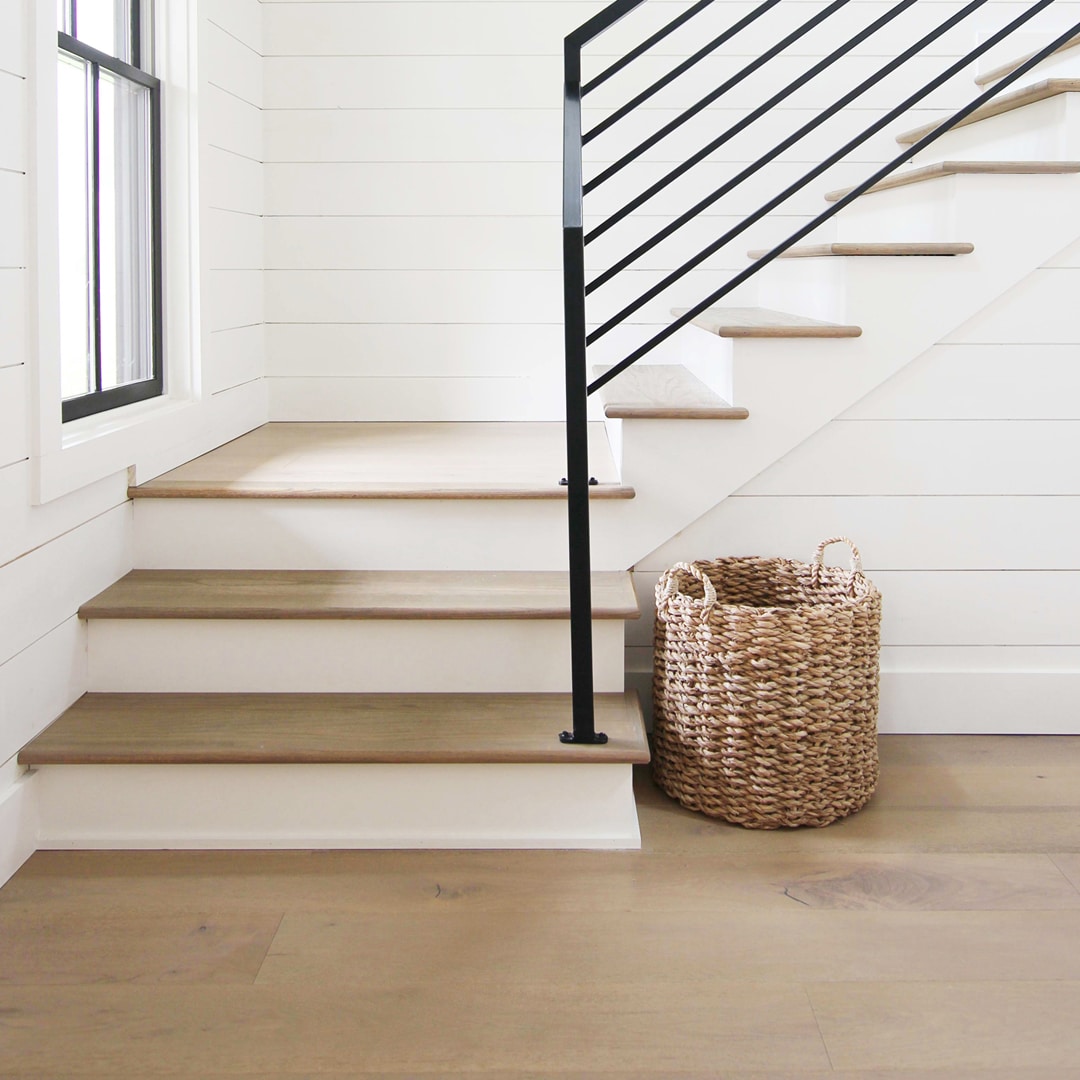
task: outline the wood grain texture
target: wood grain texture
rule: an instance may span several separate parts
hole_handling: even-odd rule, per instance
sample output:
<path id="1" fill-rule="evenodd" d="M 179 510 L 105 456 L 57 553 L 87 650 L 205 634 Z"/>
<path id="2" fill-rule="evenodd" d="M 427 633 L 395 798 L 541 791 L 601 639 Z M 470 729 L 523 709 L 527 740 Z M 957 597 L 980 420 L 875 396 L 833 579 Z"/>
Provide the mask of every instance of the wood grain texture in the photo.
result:
<path id="1" fill-rule="evenodd" d="M 1023 56 L 998 66 L 978 76 L 975 80 L 977 85 L 984 86 L 997 81 L 1014 71 L 1033 56 L 1036 52 L 1029 52 Z M 1065 42 L 1052 56 L 1080 45 L 1080 35 L 1076 35 Z"/>
<path id="2" fill-rule="evenodd" d="M 954 125 L 955 129 L 1044 100 L 1067 93 L 1080 91 L 1080 79 L 1047 79 L 1004 94 L 982 106 Z M 911 145 L 938 129 L 939 122 L 931 122 L 897 136 L 897 142 L 903 145 Z"/>
<path id="3" fill-rule="evenodd" d="M 200 913 L 212 895 L 216 911 L 317 913 L 326 910 L 366 913 L 409 911 L 418 919 L 447 906 L 496 913 L 642 910 L 660 917 L 671 910 L 734 914 L 794 911 L 799 907 L 834 910 L 901 911 L 1055 911 L 1080 909 L 1080 894 L 1064 873 L 1069 856 L 1019 853 L 771 853 L 772 841 L 747 854 L 685 855 L 664 852 L 432 851 L 39 851 L 0 892 L 0 912 L 14 911 L 54 918 L 78 918 L 82 909 L 164 915 L 170 912 Z"/>
<path id="4" fill-rule="evenodd" d="M 565 500 L 566 488 L 557 484 L 545 486 L 444 486 L 425 484 L 340 482 L 228 481 L 162 481 L 129 488 L 128 495 L 134 499 L 156 498 L 205 499 L 316 499 L 475 500 Z M 603 483 L 589 487 L 589 499 L 629 499 L 635 497 L 635 489 L 629 485 Z"/>
<path id="5" fill-rule="evenodd" d="M 569 694 L 86 694 L 20 753 L 20 763 L 30 766 L 73 764 L 485 763 L 645 762 L 650 757 L 636 694 L 597 695 L 597 727 L 610 737 L 606 746 L 564 745 L 558 741 L 559 732 L 572 726 Z"/>
<path id="6" fill-rule="evenodd" d="M 375 571 L 133 570 L 81 607 L 78 614 L 85 619 L 537 619 L 564 619 L 569 617 L 568 575 L 558 572 L 408 571 Z M 593 618 L 634 620 L 640 613 L 628 572 L 596 572 L 592 577 Z"/>
<path id="7" fill-rule="evenodd" d="M 427 971 L 458 969 L 479 948 L 492 981 L 510 986 L 537 983 L 558 986 L 576 966 L 616 985 L 633 983 L 647 970 L 655 984 L 705 982 L 712 973 L 723 972 L 722 979 L 803 983 L 845 981 L 1078 979 L 1080 952 L 1071 945 L 1080 929 L 1080 912 L 927 912 L 808 910 L 795 917 L 786 910 L 767 912 L 680 911 L 677 925 L 668 925 L 654 912 L 625 911 L 579 912 L 569 926 L 563 912 L 536 912 L 512 934 L 497 934 L 492 913 L 447 907 L 419 924 L 411 913 L 358 914 L 344 911 L 286 915 L 257 979 L 258 985 L 369 985 L 378 978 L 400 985 L 419 984 Z M 983 949 L 987 941 L 999 942 L 996 949 Z M 717 917 L 723 917 L 723 932 L 717 932 Z"/>
<path id="8" fill-rule="evenodd" d="M 0 1014 L 18 1019 L 7 1025 L 0 1055 L 0 1071 L 20 1070 L 52 1076 L 86 1062 L 112 1075 L 145 1076 L 165 1059 L 176 1073 L 200 1076 L 204 1068 L 234 1073 L 319 1074 L 394 1071 L 412 1077 L 476 1067 L 557 1076 L 570 1071 L 623 1073 L 634 1068 L 663 1076 L 720 1061 L 733 1068 L 787 1071 L 828 1068 L 828 1060 L 803 988 L 772 983 L 750 985 L 710 977 L 693 985 L 656 984 L 644 974 L 629 985 L 606 983 L 585 957 L 557 986 L 506 985 L 484 964 L 482 939 L 453 976 L 453 988 L 428 974 L 419 984 L 381 982 L 365 986 L 201 987 L 197 996 L 187 988 L 106 986 L 97 988 L 23 987 L 0 990 Z M 641 1018 L 663 1015 L 662 1034 Z"/>
<path id="9" fill-rule="evenodd" d="M 1072 1069 L 1080 1057 L 1080 981 L 957 981 L 877 984 L 843 982 L 812 985 L 808 991 L 835 1069 L 842 1070 L 857 1067 L 936 1068 L 950 1074 L 953 1068 L 1017 1068 Z"/>
<path id="10" fill-rule="evenodd" d="M 791 247 L 777 257 L 781 259 L 835 257 L 887 257 L 954 256 L 968 254 L 974 252 L 974 245 L 966 242 L 954 243 L 918 242 L 872 243 L 836 242 L 832 243 Z M 768 253 L 768 248 L 748 251 L 748 258 L 757 259 Z"/>
<path id="11" fill-rule="evenodd" d="M 270 423 L 129 491 L 132 498 L 431 499 L 563 499 L 566 491 L 557 483 L 565 471 L 564 427 L 558 423 L 357 423 Z M 594 498 L 631 498 L 634 490 L 620 484 L 602 423 L 592 423 L 589 430 L 590 470 L 600 483 L 589 492 Z"/>
<path id="12" fill-rule="evenodd" d="M 867 194 L 959 174 L 1024 175 L 1070 174 L 1080 172 L 1080 162 L 986 161 L 945 161 L 893 175 L 867 189 Z M 838 201 L 850 192 L 853 188 L 845 188 L 826 193 L 825 200 L 832 202 Z"/>
<path id="13" fill-rule="evenodd" d="M 705 419 L 738 420 L 749 418 L 748 410 L 728 403 L 681 365 L 635 365 L 622 372 L 600 390 L 606 417 L 623 419 Z M 596 376 L 608 371 L 605 366 L 593 369 Z"/>
<path id="14" fill-rule="evenodd" d="M 862 330 L 859 326 L 835 324 L 803 316 L 761 308 L 727 308 L 715 307 L 708 309 L 692 320 L 694 325 L 722 337 L 737 338 L 844 338 L 861 336 Z M 675 308 L 671 313 L 677 318 L 689 309 Z"/>
<path id="15" fill-rule="evenodd" d="M 67 916 L 5 910 L 0 917 L 4 943 L 0 948 L 0 986 L 28 986 L 104 984 L 185 984 L 204 983 L 252 984 L 282 920 L 276 913 L 242 914 L 142 914 L 130 912 L 96 918 L 89 926 Z M 129 946 L 134 939 L 141 943 L 137 949 Z"/>

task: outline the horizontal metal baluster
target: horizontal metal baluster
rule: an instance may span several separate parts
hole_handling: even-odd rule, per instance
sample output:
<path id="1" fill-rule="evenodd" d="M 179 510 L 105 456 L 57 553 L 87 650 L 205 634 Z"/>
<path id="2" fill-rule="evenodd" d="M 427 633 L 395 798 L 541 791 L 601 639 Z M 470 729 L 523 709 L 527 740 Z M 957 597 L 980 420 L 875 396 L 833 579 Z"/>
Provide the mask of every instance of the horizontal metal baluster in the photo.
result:
<path id="1" fill-rule="evenodd" d="M 789 248 L 807 236 L 857 198 L 935 141 L 1049 56 L 1080 31 L 1080 23 L 1077 23 L 988 90 L 950 117 L 917 143 L 909 147 L 796 232 L 682 315 L 590 384 L 587 393 L 592 394 L 666 340 Z M 991 37 L 952 68 L 898 108 L 904 111 L 955 73 L 998 43 L 1054 0 L 1040 0 L 1031 9 Z M 839 152 L 845 154 L 895 118 L 895 111 Z M 783 201 L 796 189 L 794 185 L 752 216 L 754 222 Z M 808 180 L 820 175 L 831 163 L 824 163 L 808 174 Z"/>
<path id="2" fill-rule="evenodd" d="M 715 0 L 700 0 L 695 5 L 668 23 L 658 31 L 581 87 L 581 93 L 583 97 L 621 70 L 713 3 Z"/>
<path id="3" fill-rule="evenodd" d="M 858 34 L 852 37 L 831 54 L 745 117 L 637 196 L 608 219 L 613 223 L 624 218 L 705 158 L 711 153 L 750 126 L 763 115 L 815 77 L 837 60 L 919 0 L 901 0 L 903 1 Z M 586 289 L 587 295 L 596 290 L 624 269 L 649 248 L 644 245 L 623 258 L 592 280 Z M 833 114 L 825 112 L 816 123 L 821 123 Z M 834 105 L 833 112 L 837 111 L 843 105 Z"/>
<path id="4" fill-rule="evenodd" d="M 977 54 L 971 54 L 953 65 L 812 170 L 782 193 L 683 264 L 590 334 L 587 340 L 589 344 L 603 336 L 631 314 L 663 291 L 810 182 L 932 91 L 963 69 Z M 654 246 L 772 160 L 892 71 L 957 22 L 982 6 L 988 0 L 973 1 L 931 34 L 926 36 L 872 76 L 760 158 L 637 249 L 628 257 L 631 261 Z M 1021 17 L 1025 22 L 1034 13 L 1055 0 L 1040 0 L 1039 4 Z"/>
<path id="5" fill-rule="evenodd" d="M 599 183 L 613 175 L 695 116 L 728 91 L 762 67 L 796 41 L 848 3 L 851 0 L 833 0 L 829 7 L 818 13 L 700 100 L 623 156 L 584 188 L 585 194 L 594 189 Z M 608 228 L 611 224 L 605 223 L 586 237 L 586 244 Z"/>
<path id="6" fill-rule="evenodd" d="M 582 142 L 585 145 L 610 128 L 631 112 L 728 41 L 781 1 L 779 0 L 766 0 L 761 5 L 723 32 L 702 48 L 622 106 L 583 135 Z M 596 180 L 585 188 L 586 193 L 601 180 Z M 760 59 L 758 66 L 765 61 Z"/>

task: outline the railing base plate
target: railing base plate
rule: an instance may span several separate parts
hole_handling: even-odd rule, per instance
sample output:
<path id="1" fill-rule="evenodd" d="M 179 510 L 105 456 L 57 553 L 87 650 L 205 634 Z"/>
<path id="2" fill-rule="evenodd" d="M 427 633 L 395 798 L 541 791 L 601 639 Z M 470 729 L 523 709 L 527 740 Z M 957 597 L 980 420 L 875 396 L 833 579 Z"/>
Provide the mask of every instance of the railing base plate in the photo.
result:
<path id="1" fill-rule="evenodd" d="M 591 737 L 576 737 L 573 731 L 562 731 L 559 736 L 560 742 L 567 744 L 591 744 L 595 745 L 606 744 L 608 741 L 608 737 L 605 733 L 599 732 L 594 733 Z"/>

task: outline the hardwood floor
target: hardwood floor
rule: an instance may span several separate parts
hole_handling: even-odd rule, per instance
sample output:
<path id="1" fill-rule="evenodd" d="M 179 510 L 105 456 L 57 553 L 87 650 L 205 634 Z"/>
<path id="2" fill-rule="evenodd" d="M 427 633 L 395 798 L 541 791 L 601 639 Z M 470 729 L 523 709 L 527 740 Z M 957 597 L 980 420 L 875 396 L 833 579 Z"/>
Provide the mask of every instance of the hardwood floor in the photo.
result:
<path id="1" fill-rule="evenodd" d="M 1080 1079 L 1080 738 L 883 737 L 880 791 L 862 813 L 822 830 L 751 832 L 688 813 L 669 801 L 639 774 L 642 852 L 38 852 L 0 892 L 0 1076 L 5 1078 L 128 1077 L 458 1077 L 617 1080 L 815 1080 L 833 1075 L 868 1080 Z"/>

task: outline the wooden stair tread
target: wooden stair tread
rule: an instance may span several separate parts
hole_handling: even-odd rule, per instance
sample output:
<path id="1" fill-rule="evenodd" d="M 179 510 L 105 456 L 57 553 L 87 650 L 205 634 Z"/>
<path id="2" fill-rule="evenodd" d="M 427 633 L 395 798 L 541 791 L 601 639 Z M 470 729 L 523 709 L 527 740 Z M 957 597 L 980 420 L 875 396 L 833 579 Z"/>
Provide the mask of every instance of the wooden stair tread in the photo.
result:
<path id="1" fill-rule="evenodd" d="M 730 405 L 682 365 L 646 365 L 634 364 L 600 389 L 606 417 L 628 419 L 744 419 L 750 416 L 747 409 Z M 600 375 L 607 371 L 608 367 L 596 367 L 593 374 Z"/>
<path id="2" fill-rule="evenodd" d="M 558 479 L 565 473 L 565 435 L 561 422 L 423 422 L 289 423 L 275 422 L 264 425 L 177 468 L 128 490 L 132 498 L 381 499 L 564 499 L 566 494 Z M 594 498 L 633 498 L 633 489 L 621 483 L 602 422 L 589 424 L 589 456 L 591 473 L 600 481 L 589 493 Z"/>
<path id="3" fill-rule="evenodd" d="M 1007 93 L 979 108 L 954 126 L 954 130 L 1034 103 L 1067 93 L 1080 92 L 1080 79 L 1069 79 L 1060 78 L 1045 80 Z M 940 127 L 940 122 L 932 122 L 897 136 L 897 142 L 904 145 L 913 144 Z"/>
<path id="4" fill-rule="evenodd" d="M 722 337 L 737 338 L 826 338 L 859 337 L 863 331 L 859 326 L 837 324 L 764 308 L 728 308 L 714 307 L 706 310 L 692 320 L 694 325 Z M 672 309 L 672 314 L 677 317 L 684 315 L 688 308 Z"/>
<path id="5" fill-rule="evenodd" d="M 918 242 L 870 243 L 838 242 L 832 243 L 792 247 L 776 258 L 781 259 L 831 257 L 879 257 L 896 256 L 909 257 L 932 256 L 953 256 L 969 254 L 975 250 L 972 243 Z M 748 252 L 748 258 L 757 259 L 767 254 L 767 248 Z"/>
<path id="6" fill-rule="evenodd" d="M 572 726 L 570 694 L 86 694 L 19 753 L 22 766 L 81 765 L 504 763 L 644 763 L 650 759 L 640 707 L 635 692 L 596 696 L 596 727 L 610 737 L 606 746 L 563 745 L 557 734 Z"/>
<path id="7" fill-rule="evenodd" d="M 1034 175 L 1075 173 L 1080 172 L 1080 162 L 1041 162 L 945 161 L 891 176 L 868 189 L 866 194 L 958 174 L 1027 174 Z M 854 189 L 850 187 L 826 193 L 826 201 L 836 202 Z"/>
<path id="8" fill-rule="evenodd" d="M 569 618 L 568 575 L 562 572 L 396 571 L 134 570 L 79 608 L 81 618 L 142 619 L 560 619 Z M 596 572 L 592 578 L 593 617 L 599 619 L 635 619 L 640 613 L 629 572 Z"/>
<path id="9" fill-rule="evenodd" d="M 982 86 L 998 81 L 1015 70 L 1034 56 L 1037 50 L 1033 50 L 1025 55 L 994 68 L 975 78 L 976 84 Z M 1053 56 L 1080 45 L 1080 33 L 1065 42 L 1050 55 Z"/>

